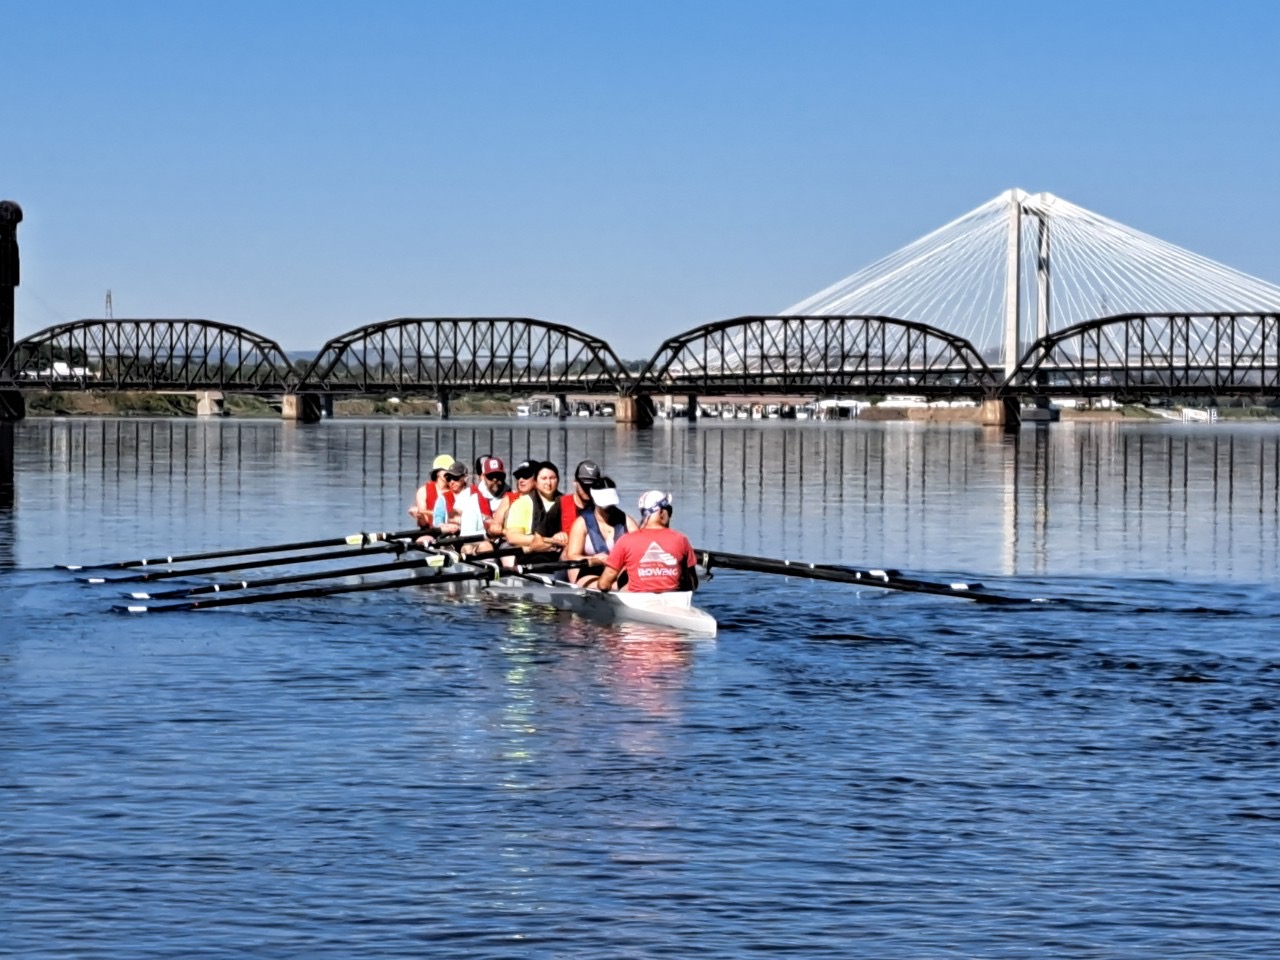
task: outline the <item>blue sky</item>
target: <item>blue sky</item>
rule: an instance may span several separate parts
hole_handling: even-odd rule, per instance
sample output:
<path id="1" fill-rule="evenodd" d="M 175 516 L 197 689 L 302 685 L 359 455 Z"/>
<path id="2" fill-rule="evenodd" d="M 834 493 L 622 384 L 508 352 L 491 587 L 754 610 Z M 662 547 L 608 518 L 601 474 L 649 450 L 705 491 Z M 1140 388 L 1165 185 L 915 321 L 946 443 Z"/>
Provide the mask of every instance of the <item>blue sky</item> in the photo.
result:
<path id="1" fill-rule="evenodd" d="M 23 281 L 17 299 L 19 337 L 56 323 L 101 315 L 110 288 L 116 317 L 200 317 L 242 325 L 301 350 L 363 324 L 400 316 L 529 316 L 570 325 L 607 339 L 623 357 L 648 357 L 664 338 L 710 320 L 780 310 L 1012 187 L 1049 192 L 1249 273 L 1280 284 L 1280 134 L 1279 5 L 1268 2 L 1015 4 L 776 2 L 258 2 L 85 3 L 0 1 L 5 36 L 0 196 L 22 204 Z"/>

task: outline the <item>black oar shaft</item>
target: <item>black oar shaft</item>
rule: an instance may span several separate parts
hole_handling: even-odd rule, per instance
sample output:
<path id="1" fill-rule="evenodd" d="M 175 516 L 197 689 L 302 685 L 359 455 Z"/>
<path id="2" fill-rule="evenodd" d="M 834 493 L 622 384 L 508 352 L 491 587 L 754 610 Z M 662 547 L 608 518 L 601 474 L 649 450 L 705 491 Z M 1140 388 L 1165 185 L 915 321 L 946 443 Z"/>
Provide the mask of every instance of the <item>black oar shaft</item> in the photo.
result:
<path id="1" fill-rule="evenodd" d="M 224 593 L 277 586 L 293 583 L 315 581 L 399 570 L 406 570 L 447 565 L 453 557 L 440 553 L 435 553 L 430 556 L 411 560 L 400 559 L 379 564 L 357 566 L 325 571 L 306 572 L 278 577 L 210 584 L 151 593 L 133 595 L 139 599 L 161 600 L 204 595 L 211 593 Z M 490 558 L 495 558 L 519 553 L 519 547 L 493 551 L 483 556 Z"/>
<path id="2" fill-rule="evenodd" d="M 165 570 L 112 578 L 89 578 L 88 582 L 109 584 L 147 582 L 178 578 L 196 577 L 244 569 L 260 568 L 293 564 L 303 564 L 350 558 L 394 551 L 403 552 L 408 546 L 402 542 L 393 541 L 385 543 L 377 543 L 345 550 L 329 551 L 318 554 L 277 557 L 175 570 Z"/>
<path id="3" fill-rule="evenodd" d="M 382 541 L 416 537 L 428 531 L 416 528 L 411 530 L 390 533 L 364 532 L 337 537 L 290 543 L 221 550 L 90 565 L 66 565 L 63 569 L 80 570 L 99 570 L 122 569 L 226 558 L 234 556 L 245 556 L 304 550 L 346 545 L 357 546 Z"/>
<path id="4" fill-rule="evenodd" d="M 385 563 L 328 571 L 302 573 L 278 577 L 213 584 L 150 593 L 142 598 L 154 600 L 198 596 L 213 593 L 224 593 L 277 586 L 294 583 L 336 579 L 343 577 L 386 572 L 394 570 L 410 570 L 442 564 L 439 556 L 411 560 L 397 560 Z"/>
<path id="5" fill-rule="evenodd" d="M 986 604 L 1025 604 L 1035 601 L 985 592 L 979 584 L 958 583 L 943 583 L 903 577 L 895 571 L 865 569 L 826 564 L 812 564 L 780 559 L 747 556 L 700 549 L 697 554 L 708 569 L 716 566 L 750 572 L 762 572 L 822 581 L 846 583 L 889 590 L 955 597 Z"/>
<path id="6" fill-rule="evenodd" d="M 442 574 L 430 577 L 408 577 L 329 587 L 322 587 L 228 597 L 220 597 L 158 606 L 118 605 L 112 608 L 118 612 L 135 613 L 187 611 L 296 599 L 322 597 L 343 594 L 417 586 L 431 586 L 443 583 L 486 579 L 494 576 L 494 568 L 489 568 Z"/>

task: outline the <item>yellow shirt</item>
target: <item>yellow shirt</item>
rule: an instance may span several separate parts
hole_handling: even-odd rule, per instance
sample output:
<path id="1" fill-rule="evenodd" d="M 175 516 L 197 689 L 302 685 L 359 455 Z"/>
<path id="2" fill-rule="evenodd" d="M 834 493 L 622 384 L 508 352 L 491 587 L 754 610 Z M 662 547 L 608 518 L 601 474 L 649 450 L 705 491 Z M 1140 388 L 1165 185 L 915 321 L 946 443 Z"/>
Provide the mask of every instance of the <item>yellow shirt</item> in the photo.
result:
<path id="1" fill-rule="evenodd" d="M 536 493 L 521 496 L 512 503 L 508 509 L 505 521 L 505 529 L 520 534 L 528 535 L 532 533 L 533 513 L 533 503 L 532 496 L 541 496 Z M 543 503 L 545 511 L 549 511 L 554 507 L 556 500 L 548 501 L 544 499 Z"/>

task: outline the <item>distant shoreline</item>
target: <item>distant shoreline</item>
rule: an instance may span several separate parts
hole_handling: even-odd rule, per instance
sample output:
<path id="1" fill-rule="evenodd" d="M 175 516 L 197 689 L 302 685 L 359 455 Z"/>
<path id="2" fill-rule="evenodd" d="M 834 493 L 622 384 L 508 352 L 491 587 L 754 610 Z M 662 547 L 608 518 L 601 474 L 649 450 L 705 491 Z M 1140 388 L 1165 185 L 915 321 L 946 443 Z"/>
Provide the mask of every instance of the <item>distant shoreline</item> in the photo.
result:
<path id="1" fill-rule="evenodd" d="M 23 391 L 29 418 L 77 417 L 196 417 L 196 401 L 192 395 L 176 393 Z M 399 399 L 345 398 L 334 402 L 334 419 L 383 419 L 449 422 L 440 416 L 434 399 L 415 398 Z M 980 415 L 977 407 L 872 407 L 861 408 L 857 419 L 880 422 L 897 421 L 926 422 L 977 422 Z M 1109 409 L 1059 409 L 1061 422 L 1182 422 L 1178 416 L 1163 416 L 1144 406 L 1131 405 Z M 450 419 L 474 417 L 542 421 L 547 417 L 517 417 L 516 409 L 521 400 L 472 396 L 454 399 L 450 406 Z M 280 417 L 279 409 L 261 398 L 230 394 L 225 397 L 226 415 L 234 419 L 271 419 Z M 1280 416 L 1264 407 L 1221 407 L 1218 419 L 1233 422 L 1275 422 Z M 708 417 L 709 422 L 718 422 L 718 418 Z M 752 419 L 752 423 L 769 422 Z"/>

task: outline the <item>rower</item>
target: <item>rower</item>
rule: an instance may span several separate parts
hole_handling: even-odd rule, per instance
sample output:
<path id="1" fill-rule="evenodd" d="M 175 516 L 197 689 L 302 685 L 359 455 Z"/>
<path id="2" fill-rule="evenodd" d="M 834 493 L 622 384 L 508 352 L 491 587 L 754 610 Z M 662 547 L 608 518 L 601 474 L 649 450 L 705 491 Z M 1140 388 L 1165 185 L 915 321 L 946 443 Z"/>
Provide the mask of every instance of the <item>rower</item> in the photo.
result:
<path id="1" fill-rule="evenodd" d="M 476 481 L 469 486 L 461 500 L 461 535 L 468 536 L 483 534 L 494 540 L 502 536 L 502 521 L 495 519 L 495 512 L 505 500 L 505 467 L 502 460 L 491 455 L 476 458 Z"/>
<path id="2" fill-rule="evenodd" d="M 621 510 L 615 482 L 610 477 L 601 476 L 591 490 L 593 509 L 583 512 L 575 521 L 569 533 L 569 540 L 563 557 L 569 561 L 585 561 L 597 567 L 604 564 L 614 543 L 627 533 L 638 529 L 637 522 Z M 598 578 L 594 575 L 582 576 L 575 570 L 569 570 L 569 579 L 584 587 L 591 585 Z"/>
<path id="3" fill-rule="evenodd" d="M 465 465 L 458 461 L 452 461 L 441 471 L 444 487 L 436 498 L 432 514 L 432 524 L 446 534 L 457 534 L 461 526 L 461 507 L 460 496 L 466 491 L 468 471 Z"/>
<path id="4" fill-rule="evenodd" d="M 540 461 L 526 460 L 516 466 L 511 473 L 515 488 L 504 493 L 501 501 L 494 509 L 494 518 L 500 528 L 504 528 L 507 513 L 512 503 L 533 490 L 534 484 Z"/>
<path id="5" fill-rule="evenodd" d="M 596 584 L 598 590 L 607 591 L 615 585 L 621 572 L 625 571 L 628 578 L 624 591 L 649 593 L 696 590 L 698 583 L 695 567 L 696 557 L 692 545 L 686 536 L 670 527 L 673 505 L 671 494 L 652 489 L 639 498 L 641 528 L 616 540 L 605 562 L 605 568 Z"/>
<path id="6" fill-rule="evenodd" d="M 430 526 L 437 498 L 445 486 L 442 476 L 443 471 L 455 461 L 450 454 L 440 454 L 433 461 L 428 481 L 417 490 L 414 502 L 410 506 L 407 512 L 421 527 Z"/>
<path id="7" fill-rule="evenodd" d="M 559 513 L 560 509 L 558 488 L 559 478 L 558 468 L 550 460 L 538 464 L 532 491 L 517 498 L 507 510 L 504 525 L 504 537 L 510 544 L 523 548 L 526 552 L 559 553 L 568 541 L 568 537 L 561 528 Z"/>
<path id="8" fill-rule="evenodd" d="M 561 529 L 569 536 L 577 518 L 584 512 L 590 512 L 592 501 L 592 489 L 599 481 L 602 475 L 600 467 L 593 461 L 588 459 L 580 462 L 575 469 L 573 491 L 560 497 L 560 509 Z"/>

